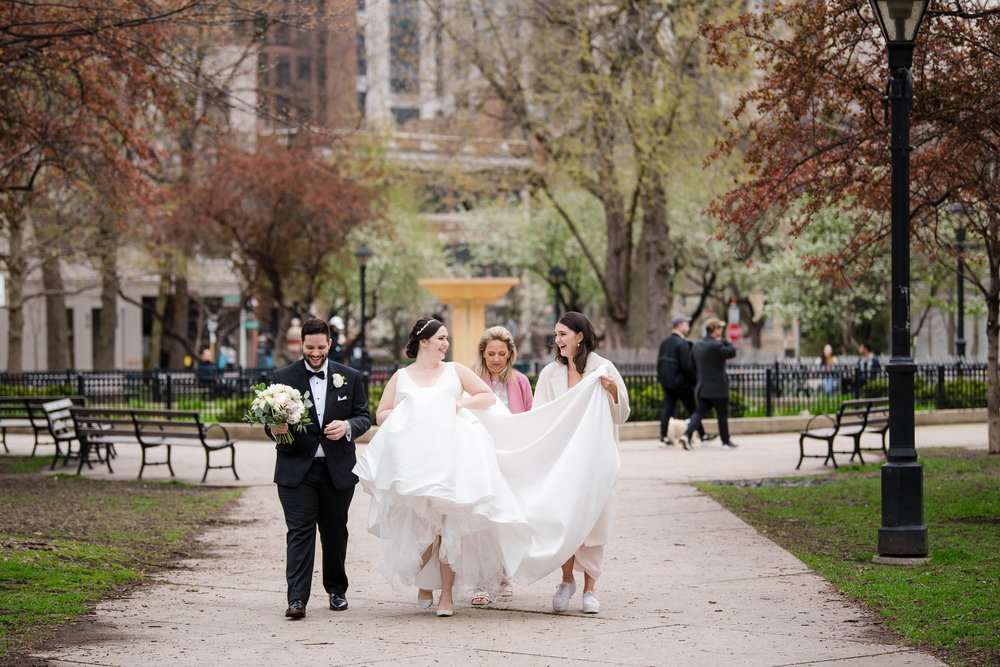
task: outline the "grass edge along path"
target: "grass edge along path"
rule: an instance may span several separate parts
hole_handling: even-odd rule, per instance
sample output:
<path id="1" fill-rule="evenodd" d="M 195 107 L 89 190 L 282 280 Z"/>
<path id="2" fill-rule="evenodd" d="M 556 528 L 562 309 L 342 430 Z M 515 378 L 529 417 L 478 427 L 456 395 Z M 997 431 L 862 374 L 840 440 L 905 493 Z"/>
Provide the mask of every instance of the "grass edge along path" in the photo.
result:
<path id="1" fill-rule="evenodd" d="M 50 458 L 0 456 L 0 485 L 3 489 L 4 512 L 0 520 L 0 665 L 18 665 L 27 653 L 51 635 L 59 626 L 87 612 L 102 599 L 148 578 L 153 571 L 184 555 L 187 541 L 221 515 L 246 488 L 194 486 L 175 482 L 109 481 L 66 475 L 45 475 L 38 472 L 50 462 Z"/>
<path id="2" fill-rule="evenodd" d="M 1000 458 L 981 451 L 948 448 L 921 450 L 921 462 L 924 467 L 924 513 L 929 535 L 930 562 L 915 566 L 876 565 L 870 561 L 877 548 L 877 532 L 881 522 L 880 465 L 844 466 L 827 477 L 796 484 L 793 477 L 759 486 L 704 482 L 695 485 L 809 566 L 845 593 L 872 609 L 887 625 L 911 643 L 933 652 L 953 665 L 1000 665 L 1000 519 Z"/>

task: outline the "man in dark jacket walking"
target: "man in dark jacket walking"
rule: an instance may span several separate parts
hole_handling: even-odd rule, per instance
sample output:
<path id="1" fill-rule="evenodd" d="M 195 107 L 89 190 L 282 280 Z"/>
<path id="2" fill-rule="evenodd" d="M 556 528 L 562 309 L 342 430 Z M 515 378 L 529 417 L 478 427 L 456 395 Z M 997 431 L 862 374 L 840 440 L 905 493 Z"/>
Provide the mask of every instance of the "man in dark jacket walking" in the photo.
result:
<path id="1" fill-rule="evenodd" d="M 714 407 L 718 420 L 719 430 L 723 448 L 734 448 L 738 446 L 731 441 L 728 425 L 729 384 L 726 372 L 726 361 L 736 356 L 736 350 L 729 341 L 723 338 L 725 323 L 716 318 L 710 318 L 706 323 L 706 336 L 692 347 L 692 356 L 697 378 L 695 392 L 697 399 L 697 408 L 689 423 L 686 431 L 681 440 L 682 445 L 686 445 L 690 440 L 692 434 L 700 427 L 703 417 Z"/>
<path id="2" fill-rule="evenodd" d="M 674 445 L 669 436 L 669 420 L 675 416 L 678 401 L 683 404 L 689 416 L 694 414 L 696 407 L 694 392 L 696 377 L 691 358 L 691 344 L 687 338 L 690 331 L 690 318 L 683 316 L 675 316 L 672 320 L 672 332 L 660 343 L 657 362 L 657 375 L 664 394 L 664 404 L 660 421 L 660 440 L 665 445 Z M 703 427 L 699 426 L 698 431 L 703 441 L 711 439 L 705 435 Z M 682 444 L 686 450 L 689 444 L 685 439 Z"/>

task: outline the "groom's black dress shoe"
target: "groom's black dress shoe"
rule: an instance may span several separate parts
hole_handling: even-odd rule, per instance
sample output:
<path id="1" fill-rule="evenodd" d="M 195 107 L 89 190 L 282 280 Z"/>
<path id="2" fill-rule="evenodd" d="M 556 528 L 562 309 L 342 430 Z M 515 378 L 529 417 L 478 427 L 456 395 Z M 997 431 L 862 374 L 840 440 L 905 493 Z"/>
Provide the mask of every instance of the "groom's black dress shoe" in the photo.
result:
<path id="1" fill-rule="evenodd" d="M 331 610 L 340 611 L 348 610 L 348 602 L 343 595 L 336 593 L 332 593 L 329 598 Z"/>
<path id="2" fill-rule="evenodd" d="M 284 615 L 292 620 L 304 618 L 306 614 L 306 606 L 304 602 L 300 600 L 293 600 L 289 605 Z"/>

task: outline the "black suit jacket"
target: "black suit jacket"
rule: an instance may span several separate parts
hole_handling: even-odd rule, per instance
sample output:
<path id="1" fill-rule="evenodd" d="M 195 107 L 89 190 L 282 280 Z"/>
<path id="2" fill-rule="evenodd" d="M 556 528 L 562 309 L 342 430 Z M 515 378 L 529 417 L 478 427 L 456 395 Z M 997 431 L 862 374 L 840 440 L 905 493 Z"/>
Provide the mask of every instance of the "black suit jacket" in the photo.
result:
<path id="1" fill-rule="evenodd" d="M 328 391 L 325 397 L 309 397 L 314 404 L 310 411 L 311 424 L 301 432 L 290 426 L 294 441 L 289 444 L 276 444 L 276 456 L 274 482 L 283 486 L 296 487 L 302 482 L 316 454 L 316 445 L 321 444 L 326 457 L 326 464 L 335 488 L 341 490 L 353 487 L 359 481 L 353 470 L 356 463 L 356 440 L 369 430 L 371 423 L 367 397 L 360 373 L 353 368 L 328 360 L 326 370 Z M 272 377 L 272 383 L 286 384 L 304 393 L 310 391 L 309 377 L 304 361 L 300 360 L 276 371 Z M 334 420 L 347 420 L 351 426 L 351 439 L 330 440 L 323 435 L 322 427 Z M 319 424 L 315 407 L 317 400 L 325 400 L 324 424 Z M 333 374 L 338 374 L 346 378 L 342 387 L 334 387 Z M 270 430 L 266 429 L 268 436 L 272 438 Z"/>
<path id="2" fill-rule="evenodd" d="M 736 350 L 728 340 L 724 339 L 720 340 L 707 336 L 693 345 L 692 353 L 693 360 L 697 375 L 696 396 L 710 398 L 729 398 L 729 384 L 726 372 L 726 360 L 736 356 Z"/>

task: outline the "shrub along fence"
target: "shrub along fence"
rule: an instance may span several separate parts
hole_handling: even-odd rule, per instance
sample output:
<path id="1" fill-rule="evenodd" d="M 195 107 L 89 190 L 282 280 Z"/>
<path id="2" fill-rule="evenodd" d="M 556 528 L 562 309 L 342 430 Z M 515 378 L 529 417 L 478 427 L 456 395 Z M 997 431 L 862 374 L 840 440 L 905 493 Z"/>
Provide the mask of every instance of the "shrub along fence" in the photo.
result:
<path id="1" fill-rule="evenodd" d="M 202 371 L 74 371 L 55 373 L 0 374 L 0 395 L 82 395 L 91 405 L 142 408 L 198 410 L 206 422 L 240 422 L 248 407 L 256 384 L 269 381 L 271 369 L 246 369 L 212 372 Z M 777 363 L 768 365 L 732 364 L 727 368 L 731 386 L 730 415 L 736 417 L 833 413 L 845 399 L 888 395 L 888 383 L 884 368 L 870 377 L 853 366 L 842 366 L 827 370 L 816 366 Z M 915 403 L 918 410 L 985 407 L 987 398 L 986 364 L 981 363 L 918 364 L 915 379 Z M 632 410 L 630 421 L 650 421 L 659 419 L 663 398 L 662 390 L 656 379 L 654 365 L 619 365 L 628 388 Z M 373 365 L 368 378 L 370 407 L 373 415 L 386 383 L 398 364 Z"/>

